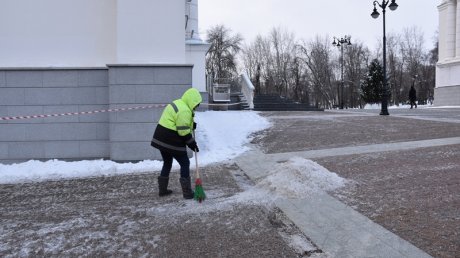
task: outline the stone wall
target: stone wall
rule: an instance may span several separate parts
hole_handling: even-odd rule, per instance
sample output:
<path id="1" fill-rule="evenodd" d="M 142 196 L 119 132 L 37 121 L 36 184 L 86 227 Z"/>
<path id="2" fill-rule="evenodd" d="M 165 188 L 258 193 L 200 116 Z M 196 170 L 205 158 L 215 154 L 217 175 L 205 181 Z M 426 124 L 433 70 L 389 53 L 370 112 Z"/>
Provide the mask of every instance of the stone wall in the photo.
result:
<path id="1" fill-rule="evenodd" d="M 109 102 L 110 108 L 145 105 L 159 103 L 168 103 L 175 99 L 180 98 L 186 89 L 190 88 L 192 81 L 192 66 L 173 66 L 165 67 L 147 66 L 143 67 L 135 66 L 114 65 L 109 67 Z M 124 112 L 110 113 L 110 158 L 116 160 L 137 160 L 153 158 L 157 159 L 161 159 L 159 153 L 150 146 L 150 142 L 154 129 L 164 107 L 159 108 Z"/>
<path id="2" fill-rule="evenodd" d="M 434 105 L 437 106 L 459 106 L 460 104 L 460 86 L 452 86 L 448 87 L 438 87 L 434 89 Z"/>
<path id="3" fill-rule="evenodd" d="M 139 106 L 171 102 L 192 85 L 192 65 L 110 65 L 106 68 L 0 68 L 0 117 L 48 114 L 102 110 L 113 108 Z M 147 159 L 159 159 L 161 155 L 149 146 L 152 134 L 163 108 L 159 108 L 116 112 L 16 120 L 0 120 L 0 163 L 20 162 L 31 159 L 45 160 L 50 159 L 72 160 L 105 158 L 117 161 L 131 161 Z"/>

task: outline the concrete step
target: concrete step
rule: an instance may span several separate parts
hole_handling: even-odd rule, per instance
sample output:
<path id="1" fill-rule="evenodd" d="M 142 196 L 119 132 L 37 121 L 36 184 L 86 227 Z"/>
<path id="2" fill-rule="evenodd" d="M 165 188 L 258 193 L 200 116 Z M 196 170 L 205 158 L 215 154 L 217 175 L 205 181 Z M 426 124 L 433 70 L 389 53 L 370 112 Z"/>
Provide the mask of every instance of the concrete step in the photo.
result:
<path id="1" fill-rule="evenodd" d="M 270 107 L 264 108 L 258 108 L 254 107 L 254 110 L 257 111 L 324 111 L 324 109 L 314 108 L 315 107 L 305 108 L 294 108 L 296 107 L 288 108 L 268 108 Z"/>
<path id="2" fill-rule="evenodd" d="M 313 107 L 304 103 L 299 103 L 289 99 L 287 99 L 278 95 L 270 94 L 259 94 L 254 97 L 254 110 L 263 111 L 324 111 L 324 109 L 320 109 L 315 107 Z"/>

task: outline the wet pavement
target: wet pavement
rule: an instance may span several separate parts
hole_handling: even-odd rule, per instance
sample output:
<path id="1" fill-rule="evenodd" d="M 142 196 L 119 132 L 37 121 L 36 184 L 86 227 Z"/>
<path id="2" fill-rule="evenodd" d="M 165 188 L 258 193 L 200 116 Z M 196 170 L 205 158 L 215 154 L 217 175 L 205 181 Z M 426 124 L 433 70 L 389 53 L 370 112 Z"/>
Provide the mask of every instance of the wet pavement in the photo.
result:
<path id="1" fill-rule="evenodd" d="M 160 199 L 157 194 L 156 173 L 147 171 L 143 174 L 68 180 L 26 184 L 0 185 L 0 257 L 68 256 L 205 257 L 366 257 L 375 255 L 369 250 L 357 247 L 351 239 L 365 238 L 369 232 L 384 232 L 385 238 L 377 238 L 382 242 L 377 248 L 390 248 L 392 252 L 377 254 L 373 257 L 414 257 L 428 254 L 435 257 L 457 257 L 460 252 L 460 121 L 460 109 L 420 109 L 389 109 L 390 116 L 378 116 L 379 110 L 343 110 L 320 112 L 260 112 L 274 124 L 271 128 L 256 134 L 252 147 L 262 158 L 251 162 L 258 174 L 250 176 L 238 159 L 202 168 L 203 183 L 208 197 L 203 204 L 182 199 L 178 182 L 178 171 L 172 172 L 170 187 L 174 192 L 172 196 Z M 349 181 L 343 188 L 327 193 L 326 197 L 310 198 L 310 207 L 302 207 L 294 200 L 271 202 L 269 196 L 251 193 L 254 182 L 266 175 L 263 167 L 272 162 L 283 162 L 293 155 L 311 159 Z M 353 225 L 345 223 L 342 228 L 348 232 L 340 237 L 346 240 L 336 244 L 314 239 L 324 239 L 328 232 L 317 234 L 331 227 L 312 218 L 294 217 L 296 213 L 314 214 L 322 204 L 335 203 L 329 212 L 336 224 L 343 218 L 360 219 L 354 222 L 366 221 L 358 231 L 351 230 Z M 317 231 L 308 232 L 303 229 L 315 226 Z M 298 207 L 289 211 L 288 203 Z"/>
<path id="2" fill-rule="evenodd" d="M 417 109 L 411 110 L 390 110 L 390 116 L 378 116 L 378 110 L 361 110 L 329 111 L 322 114 L 308 112 L 298 113 L 274 112 L 262 114 L 273 121 L 274 126 L 261 134 L 254 141 L 270 159 L 285 160 L 291 156 L 300 156 L 312 159 L 329 170 L 351 181 L 348 185 L 330 194 L 347 205 L 383 227 L 411 243 L 434 257 L 457 257 L 460 248 L 460 109 Z"/>

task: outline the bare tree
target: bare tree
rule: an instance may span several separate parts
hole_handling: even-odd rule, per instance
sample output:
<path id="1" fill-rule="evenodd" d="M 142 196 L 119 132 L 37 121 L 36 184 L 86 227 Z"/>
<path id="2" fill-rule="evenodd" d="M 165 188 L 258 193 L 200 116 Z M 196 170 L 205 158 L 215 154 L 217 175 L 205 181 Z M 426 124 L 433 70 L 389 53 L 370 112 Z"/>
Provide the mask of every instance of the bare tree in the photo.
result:
<path id="1" fill-rule="evenodd" d="M 423 33 L 415 27 L 404 29 L 403 34 L 398 34 L 390 33 L 387 37 L 387 69 L 388 85 L 390 92 L 390 103 L 398 105 L 407 101 L 408 93 L 410 86 L 416 82 L 416 78 L 420 76 L 420 71 L 425 54 L 424 55 L 422 46 L 424 42 Z M 381 56 L 379 58 L 381 61 Z"/>
<path id="2" fill-rule="evenodd" d="M 370 56 L 370 50 L 359 41 L 355 41 L 351 46 L 348 46 L 344 52 L 344 67 L 345 73 L 344 78 L 346 87 L 345 96 L 346 101 L 345 106 L 353 108 L 358 107 L 362 107 L 363 103 L 361 100 L 360 87 L 361 83 L 364 79 L 366 75 Z"/>
<path id="3" fill-rule="evenodd" d="M 405 71 L 404 76 L 403 82 L 404 84 L 401 91 L 404 97 L 403 100 L 406 101 L 408 97 L 408 93 L 411 85 L 418 86 L 415 85 L 420 74 L 420 71 L 424 57 L 423 50 L 423 42 L 424 44 L 423 32 L 419 29 L 415 27 L 403 29 L 403 32 L 400 43 L 401 57 L 403 61 Z"/>
<path id="4" fill-rule="evenodd" d="M 387 69 L 388 85 L 390 93 L 390 103 L 398 105 L 405 100 L 405 97 L 401 95 L 404 77 L 404 58 L 401 54 L 401 39 L 400 35 L 390 33 L 387 39 Z"/>
<path id="5" fill-rule="evenodd" d="M 434 43 L 434 47 L 424 56 L 423 62 L 420 69 L 418 80 L 419 85 L 419 89 L 418 100 L 420 104 L 426 104 L 428 103 L 432 104 L 434 95 L 435 81 L 435 76 L 436 64 L 438 60 L 438 42 L 437 37 Z"/>
<path id="6" fill-rule="evenodd" d="M 268 37 L 257 36 L 254 42 L 244 48 L 242 57 L 245 68 L 248 72 L 250 77 L 256 85 L 256 92 L 275 93 L 279 95 L 290 96 L 289 87 L 292 76 L 290 75 L 294 53 L 295 39 L 294 35 L 280 28 L 273 28 Z"/>
<path id="7" fill-rule="evenodd" d="M 261 63 L 262 63 L 260 55 L 257 53 L 258 51 L 257 41 L 254 42 L 248 46 L 247 45 L 242 48 L 242 53 L 241 57 L 243 64 L 244 69 L 253 83 L 255 88 L 255 92 L 256 94 L 260 93 L 261 75 L 260 71 L 261 67 Z"/>
<path id="8" fill-rule="evenodd" d="M 327 108 L 332 108 L 332 106 L 337 104 L 335 92 L 332 82 L 334 77 L 333 75 L 331 59 L 331 45 L 327 37 L 322 38 L 318 36 L 314 40 L 299 46 L 302 54 L 301 58 L 305 63 L 309 71 L 309 79 L 313 89 L 313 95 L 315 106 Z"/>
<path id="9" fill-rule="evenodd" d="M 340 69 L 338 60 L 340 53 L 332 52 L 332 46 L 327 37 L 316 36 L 313 40 L 296 42 L 295 35 L 280 28 L 274 28 L 268 36 L 259 36 L 250 44 L 244 47 L 242 58 L 244 66 L 256 88 L 256 93 L 275 93 L 305 103 L 310 103 L 319 107 L 328 108 L 338 105 Z M 438 51 L 424 52 L 422 47 L 424 43 L 423 34 L 416 27 L 405 29 L 402 34 L 390 33 L 387 37 L 387 80 L 390 93 L 390 102 L 398 105 L 407 100 L 407 91 L 412 83 L 417 83 L 422 99 L 429 99 L 432 94 L 434 86 L 434 71 L 437 57 L 433 54 Z M 344 103 L 346 107 L 362 107 L 364 103 L 361 98 L 361 84 L 365 80 L 370 61 L 376 58 L 382 61 L 382 47 L 381 43 L 373 53 L 362 43 L 357 40 L 353 44 L 344 49 Z"/>
<path id="10" fill-rule="evenodd" d="M 270 40 L 272 48 L 272 54 L 274 62 L 271 62 L 271 69 L 274 75 L 273 78 L 273 82 L 278 94 L 288 97 L 288 77 L 290 77 L 290 73 L 289 68 L 293 59 L 295 43 L 295 39 L 293 34 L 286 31 L 280 28 L 273 28 L 270 34 Z"/>
<path id="11" fill-rule="evenodd" d="M 267 85 L 271 80 L 272 74 L 270 70 L 270 63 L 272 63 L 272 57 L 271 52 L 270 41 L 262 36 L 258 35 L 254 41 L 249 45 L 244 47 L 242 53 L 242 59 L 244 67 L 255 86 L 256 93 L 265 93 L 269 92 Z"/>
<path id="12" fill-rule="evenodd" d="M 303 103 L 310 104 L 311 93 L 312 91 L 310 81 L 310 77 L 308 67 L 301 57 L 302 53 L 302 48 L 296 45 L 296 50 L 294 56 L 294 58 L 290 64 L 290 77 L 289 82 L 290 88 L 289 93 L 290 91 L 290 98 L 296 101 Z"/>
<path id="13" fill-rule="evenodd" d="M 236 56 L 241 49 L 242 37 L 238 34 L 232 35 L 231 30 L 222 25 L 218 25 L 211 28 L 207 31 L 207 42 L 211 44 L 210 48 L 206 56 L 206 72 L 211 75 L 214 80 L 221 78 L 230 78 L 236 75 L 237 67 L 236 60 Z"/>

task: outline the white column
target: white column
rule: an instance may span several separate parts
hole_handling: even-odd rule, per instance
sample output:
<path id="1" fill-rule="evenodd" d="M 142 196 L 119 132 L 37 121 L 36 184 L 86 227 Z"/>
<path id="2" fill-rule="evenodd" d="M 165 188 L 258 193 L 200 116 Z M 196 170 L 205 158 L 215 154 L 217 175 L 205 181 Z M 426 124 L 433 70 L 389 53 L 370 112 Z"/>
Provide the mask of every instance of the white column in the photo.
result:
<path id="1" fill-rule="evenodd" d="M 452 1 L 448 1 L 447 18 L 447 31 L 446 44 L 447 58 L 450 59 L 455 58 L 456 54 L 455 55 L 456 47 L 456 16 L 457 18 L 456 11 L 456 1 L 458 0 L 450 0 Z"/>
<path id="2" fill-rule="evenodd" d="M 198 30 L 198 0 L 186 0 L 186 26 L 187 24 L 186 31 L 186 39 L 193 39 L 200 40 L 200 36 Z"/>
<path id="3" fill-rule="evenodd" d="M 456 54 L 456 43 L 455 45 L 456 37 L 456 4 L 457 0 L 447 0 L 438 6 L 439 14 L 439 61 L 442 62 L 451 59 L 455 58 Z"/>
<path id="4" fill-rule="evenodd" d="M 186 62 L 194 65 L 192 74 L 193 82 L 192 86 L 197 89 L 201 92 L 206 92 L 206 65 L 205 60 L 206 53 L 210 46 L 210 44 L 203 42 L 198 32 L 198 0 L 185 0 L 186 4 L 186 18 L 188 18 L 186 29 Z"/>
<path id="5" fill-rule="evenodd" d="M 456 59 L 460 59 L 460 0 L 457 0 L 456 7 L 456 45 Z"/>

